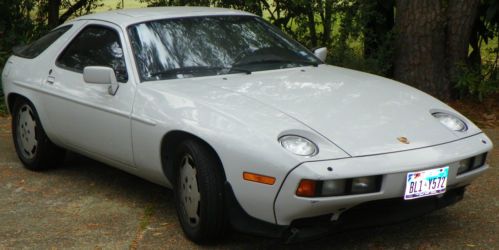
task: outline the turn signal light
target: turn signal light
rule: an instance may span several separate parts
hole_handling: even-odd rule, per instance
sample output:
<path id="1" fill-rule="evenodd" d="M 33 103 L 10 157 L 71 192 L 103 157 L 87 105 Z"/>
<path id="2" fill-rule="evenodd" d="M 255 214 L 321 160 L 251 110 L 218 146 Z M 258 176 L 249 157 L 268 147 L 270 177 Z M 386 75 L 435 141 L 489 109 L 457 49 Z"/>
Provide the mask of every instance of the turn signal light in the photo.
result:
<path id="1" fill-rule="evenodd" d="M 266 176 L 258 174 L 246 172 L 244 172 L 243 175 L 243 179 L 247 181 L 250 181 L 265 184 L 269 185 L 273 185 L 274 184 L 276 180 L 274 177 Z"/>
<path id="2" fill-rule="evenodd" d="M 305 197 L 315 197 L 316 195 L 316 181 L 309 180 L 305 179 L 302 179 L 296 191 L 296 195 L 298 196 Z"/>

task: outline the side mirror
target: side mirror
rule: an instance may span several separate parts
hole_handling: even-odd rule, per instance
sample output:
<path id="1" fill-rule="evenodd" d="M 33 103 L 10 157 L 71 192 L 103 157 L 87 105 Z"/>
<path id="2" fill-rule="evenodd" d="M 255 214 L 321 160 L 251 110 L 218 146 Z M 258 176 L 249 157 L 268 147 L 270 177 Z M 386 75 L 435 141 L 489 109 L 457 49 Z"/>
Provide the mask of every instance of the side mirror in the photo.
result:
<path id="1" fill-rule="evenodd" d="M 109 67 L 95 66 L 88 66 L 84 68 L 83 78 L 86 83 L 97 84 L 110 84 L 108 91 L 109 94 L 114 96 L 116 94 L 119 87 L 114 70 Z"/>
<path id="2" fill-rule="evenodd" d="M 320 59 L 321 61 L 325 62 L 326 58 L 327 58 L 328 50 L 326 47 L 322 47 L 322 48 L 315 49 L 314 51 L 314 55 Z"/>

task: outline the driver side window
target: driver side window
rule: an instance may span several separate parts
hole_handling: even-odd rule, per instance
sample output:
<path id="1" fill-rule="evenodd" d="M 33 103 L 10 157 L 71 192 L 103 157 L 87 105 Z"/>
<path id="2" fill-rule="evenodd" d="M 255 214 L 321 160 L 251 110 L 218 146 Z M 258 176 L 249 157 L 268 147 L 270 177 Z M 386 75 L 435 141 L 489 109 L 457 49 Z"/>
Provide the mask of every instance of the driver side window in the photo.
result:
<path id="1" fill-rule="evenodd" d="M 117 80 L 124 83 L 128 81 L 128 76 L 122 47 L 118 33 L 114 30 L 103 26 L 95 25 L 90 25 L 82 30 L 71 42 L 65 49 L 58 58 L 56 62 L 57 66 L 80 73 L 83 73 L 83 69 L 87 66 L 102 66 L 111 67 L 115 72 Z"/>

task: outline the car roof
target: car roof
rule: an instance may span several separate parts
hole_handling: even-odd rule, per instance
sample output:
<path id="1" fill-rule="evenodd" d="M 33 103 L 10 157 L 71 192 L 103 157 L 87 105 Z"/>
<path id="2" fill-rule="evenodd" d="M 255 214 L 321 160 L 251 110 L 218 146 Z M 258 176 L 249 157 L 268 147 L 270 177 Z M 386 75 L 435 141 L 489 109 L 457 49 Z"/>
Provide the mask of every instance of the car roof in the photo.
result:
<path id="1" fill-rule="evenodd" d="M 99 20 L 113 23 L 125 27 L 131 24 L 153 20 L 183 17 L 208 16 L 225 15 L 244 15 L 248 16 L 253 14 L 241 11 L 230 9 L 206 7 L 147 7 L 149 8 L 131 9 L 124 9 L 98 13 L 82 16 L 75 19 L 73 21 L 84 20 Z"/>

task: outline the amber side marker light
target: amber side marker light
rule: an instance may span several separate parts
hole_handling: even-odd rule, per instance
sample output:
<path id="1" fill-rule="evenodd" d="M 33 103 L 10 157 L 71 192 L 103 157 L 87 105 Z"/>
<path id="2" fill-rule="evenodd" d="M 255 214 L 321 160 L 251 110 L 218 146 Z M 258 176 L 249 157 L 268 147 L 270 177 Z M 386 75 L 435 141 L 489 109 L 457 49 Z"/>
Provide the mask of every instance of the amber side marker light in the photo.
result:
<path id="1" fill-rule="evenodd" d="M 250 181 L 265 184 L 269 185 L 273 185 L 274 184 L 276 180 L 274 177 L 266 176 L 258 174 L 246 172 L 244 172 L 243 175 L 243 179 L 247 181 Z"/>

